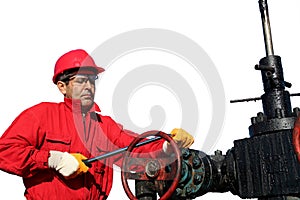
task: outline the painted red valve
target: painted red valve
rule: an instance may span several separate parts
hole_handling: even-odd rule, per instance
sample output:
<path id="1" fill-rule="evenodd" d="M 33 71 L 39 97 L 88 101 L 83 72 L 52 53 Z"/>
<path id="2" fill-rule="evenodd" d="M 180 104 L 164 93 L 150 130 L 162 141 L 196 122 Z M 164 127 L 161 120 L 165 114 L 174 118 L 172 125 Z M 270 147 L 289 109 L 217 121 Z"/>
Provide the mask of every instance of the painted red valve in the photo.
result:
<path id="1" fill-rule="evenodd" d="M 151 181 L 168 181 L 172 180 L 172 183 L 167 191 L 162 195 L 161 194 L 160 200 L 166 200 L 170 198 L 176 189 L 180 179 L 181 173 L 181 152 L 177 145 L 171 137 L 165 133 L 158 131 L 149 131 L 140 135 L 129 145 L 127 150 L 124 156 L 122 167 L 121 177 L 124 190 L 128 197 L 132 200 L 137 200 L 137 197 L 132 193 L 127 180 L 129 179 Z M 132 152 L 138 142 L 150 136 L 155 136 L 160 137 L 165 140 L 169 142 L 172 147 L 174 151 L 174 157 L 166 156 L 166 158 L 152 158 L 148 156 L 136 157 L 132 157 L 133 152 Z M 131 168 L 139 166 L 137 172 L 133 172 Z M 168 170 L 168 166 L 171 166 L 172 170 Z M 170 161 L 170 157 L 174 161 L 172 162 Z M 176 170 L 172 169 L 176 167 Z M 143 166 L 141 171 L 141 166 Z"/>
<path id="2" fill-rule="evenodd" d="M 293 143 L 295 152 L 297 156 L 299 163 L 300 161 L 300 118 L 298 117 L 295 123 L 293 131 Z"/>

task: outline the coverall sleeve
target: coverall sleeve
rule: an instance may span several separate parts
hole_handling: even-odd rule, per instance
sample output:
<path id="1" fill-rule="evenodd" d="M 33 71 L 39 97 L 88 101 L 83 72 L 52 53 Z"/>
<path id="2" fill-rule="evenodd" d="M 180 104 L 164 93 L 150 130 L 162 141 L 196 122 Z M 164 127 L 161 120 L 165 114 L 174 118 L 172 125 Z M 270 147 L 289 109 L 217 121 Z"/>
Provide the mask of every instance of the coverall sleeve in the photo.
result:
<path id="1" fill-rule="evenodd" d="M 9 173 L 13 174 L 27 178 L 33 176 L 37 170 L 44 169 L 48 169 L 48 163 L 49 151 L 39 150 L 39 146 L 40 147 L 44 139 L 45 135 L 40 127 L 39 118 L 33 114 L 30 110 L 25 110 L 17 117 L 0 138 L 0 169 Z"/>

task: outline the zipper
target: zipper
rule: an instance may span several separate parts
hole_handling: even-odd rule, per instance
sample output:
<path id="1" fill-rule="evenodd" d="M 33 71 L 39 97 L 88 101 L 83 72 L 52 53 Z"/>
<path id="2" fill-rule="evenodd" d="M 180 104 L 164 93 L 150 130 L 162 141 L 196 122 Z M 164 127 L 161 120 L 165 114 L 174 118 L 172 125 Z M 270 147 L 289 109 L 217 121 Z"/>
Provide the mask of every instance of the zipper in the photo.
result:
<path id="1" fill-rule="evenodd" d="M 84 132 L 84 140 L 87 141 L 86 128 L 86 114 L 84 113 L 82 113 L 83 130 Z M 82 174 L 83 176 L 83 185 L 86 186 L 87 186 L 87 179 L 86 174 Z M 82 194 L 82 200 L 83 200 L 86 198 L 86 194 L 85 190 Z"/>
<path id="2" fill-rule="evenodd" d="M 86 114 L 84 113 L 82 113 L 83 124 L 84 134 L 85 142 L 87 140 L 86 129 Z"/>

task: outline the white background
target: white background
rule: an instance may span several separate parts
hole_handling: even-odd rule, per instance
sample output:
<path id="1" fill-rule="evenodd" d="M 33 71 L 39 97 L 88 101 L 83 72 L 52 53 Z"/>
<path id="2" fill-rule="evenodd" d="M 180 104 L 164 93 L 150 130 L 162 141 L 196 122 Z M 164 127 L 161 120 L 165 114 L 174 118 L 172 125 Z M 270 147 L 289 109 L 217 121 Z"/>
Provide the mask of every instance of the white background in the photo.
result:
<path id="1" fill-rule="evenodd" d="M 0 2 L 0 22 L 1 27 L 0 38 L 1 72 L 0 136 L 5 130 L 15 117 L 26 108 L 42 101 L 61 101 L 62 97 L 51 81 L 54 63 L 59 56 L 72 49 L 83 48 L 90 52 L 103 42 L 118 34 L 140 28 L 158 28 L 171 30 L 184 35 L 199 44 L 207 53 L 213 61 L 222 79 L 225 91 L 226 105 L 226 116 L 223 128 L 216 141 L 214 149 L 219 149 L 224 152 L 233 146 L 233 140 L 248 137 L 248 127 L 250 123 L 250 118 L 262 110 L 260 101 L 256 102 L 233 104 L 228 103 L 232 99 L 258 97 L 263 93 L 260 72 L 254 70 L 254 66 L 265 54 L 259 9 L 257 0 L 227 0 L 206 1 L 200 0 L 180 1 L 168 0 L 160 1 L 156 0 L 148 1 L 133 0 L 129 1 L 89 1 L 69 0 L 35 1 L 31 0 L 23 1 L 13 1 Z M 298 80 L 300 35 L 300 0 L 278 0 L 269 2 L 269 7 L 275 55 L 281 56 L 284 70 L 285 80 L 294 84 L 289 93 L 300 92 L 300 80 Z M 24 190 L 21 178 L 0 172 L 0 189 L 1 199 L 23 199 Z M 121 185 L 119 173 L 116 171 L 113 189 L 109 199 L 127 199 Z M 196 199 L 241 199 L 227 192 L 226 194 L 207 194 Z M 197 134 L 196 141 L 192 148 L 201 150 L 201 134 Z M 298 106 L 300 101 L 299 97 L 292 97 L 292 107 Z M 110 108 L 100 105 L 104 114 L 110 114 Z M 207 133 L 207 124 L 199 129 Z M 210 109 L 200 111 L 210 116 Z"/>

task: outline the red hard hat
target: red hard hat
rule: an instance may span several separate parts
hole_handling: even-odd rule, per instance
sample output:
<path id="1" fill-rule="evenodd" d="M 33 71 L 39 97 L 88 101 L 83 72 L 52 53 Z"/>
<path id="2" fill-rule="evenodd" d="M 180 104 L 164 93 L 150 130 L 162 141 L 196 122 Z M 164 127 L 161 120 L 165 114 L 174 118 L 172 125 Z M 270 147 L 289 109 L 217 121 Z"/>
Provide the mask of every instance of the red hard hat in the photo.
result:
<path id="1" fill-rule="evenodd" d="M 81 69 L 79 70 L 85 69 L 93 71 L 97 74 L 98 74 L 104 71 L 104 69 L 103 68 L 96 65 L 92 57 L 84 50 L 80 49 L 75 49 L 77 50 L 72 50 L 62 55 L 57 61 L 55 65 L 54 74 L 52 80 L 56 85 L 57 80 L 56 80 L 58 76 L 63 74 L 66 70 L 75 69 Z"/>

